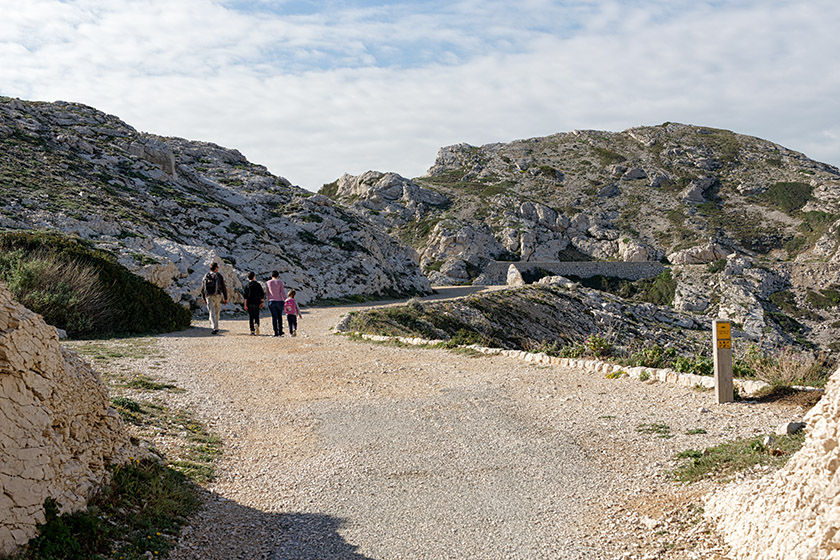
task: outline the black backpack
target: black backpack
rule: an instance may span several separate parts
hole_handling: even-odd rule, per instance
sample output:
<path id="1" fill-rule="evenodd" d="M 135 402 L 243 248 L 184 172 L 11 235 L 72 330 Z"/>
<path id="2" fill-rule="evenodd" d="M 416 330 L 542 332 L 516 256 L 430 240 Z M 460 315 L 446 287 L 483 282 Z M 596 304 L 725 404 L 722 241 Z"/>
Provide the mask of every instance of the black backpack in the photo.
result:
<path id="1" fill-rule="evenodd" d="M 215 295 L 217 292 L 218 282 L 218 278 L 216 272 L 208 272 L 205 276 L 203 281 L 204 291 L 205 295 Z"/>

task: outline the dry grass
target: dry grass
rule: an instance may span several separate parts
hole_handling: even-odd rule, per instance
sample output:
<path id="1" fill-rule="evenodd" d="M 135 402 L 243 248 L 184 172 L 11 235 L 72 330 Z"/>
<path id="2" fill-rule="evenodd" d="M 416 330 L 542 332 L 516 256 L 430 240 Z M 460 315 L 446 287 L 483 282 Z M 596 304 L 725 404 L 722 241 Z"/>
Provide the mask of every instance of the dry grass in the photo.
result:
<path id="1" fill-rule="evenodd" d="M 791 386 L 796 385 L 823 386 L 827 380 L 830 370 L 830 366 L 827 356 L 821 353 L 803 352 L 787 347 L 771 355 L 760 355 L 748 352 L 744 359 L 759 379 L 763 380 L 773 386 Z"/>

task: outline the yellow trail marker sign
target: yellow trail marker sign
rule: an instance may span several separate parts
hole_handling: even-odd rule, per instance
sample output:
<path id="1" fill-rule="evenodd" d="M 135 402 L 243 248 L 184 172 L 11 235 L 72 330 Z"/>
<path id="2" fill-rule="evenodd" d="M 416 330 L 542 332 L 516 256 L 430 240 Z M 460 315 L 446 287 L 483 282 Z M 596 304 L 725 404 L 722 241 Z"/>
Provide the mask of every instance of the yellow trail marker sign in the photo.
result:
<path id="1" fill-rule="evenodd" d="M 713 327 L 714 374 L 716 395 L 718 403 L 730 402 L 734 400 L 734 384 L 732 366 L 731 322 L 723 320 L 715 320 Z"/>

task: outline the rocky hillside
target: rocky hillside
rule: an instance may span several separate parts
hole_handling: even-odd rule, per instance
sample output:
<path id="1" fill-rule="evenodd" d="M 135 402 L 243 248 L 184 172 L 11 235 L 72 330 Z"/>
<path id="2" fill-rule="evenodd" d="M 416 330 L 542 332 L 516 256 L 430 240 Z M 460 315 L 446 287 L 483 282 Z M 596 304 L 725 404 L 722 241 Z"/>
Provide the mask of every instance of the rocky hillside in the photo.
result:
<path id="1" fill-rule="evenodd" d="M 263 277 L 276 268 L 288 285 L 299 289 L 301 301 L 359 295 L 401 295 L 427 292 L 430 284 L 417 267 L 417 254 L 359 215 L 335 206 L 331 200 L 304 190 L 248 161 L 240 152 L 208 143 L 161 137 L 137 131 L 119 119 L 83 105 L 62 102 L 40 103 L 0 97 L 0 229 L 52 229 L 77 235 L 119 256 L 119 263 L 165 289 L 175 300 L 194 305 L 200 290 L 200 279 L 212 261 L 219 261 L 231 285 L 237 289 L 249 269 Z M 231 304 L 242 301 L 237 294 Z"/>
<path id="2" fill-rule="evenodd" d="M 423 269 L 434 283 L 483 283 L 486 264 L 493 260 L 540 262 L 583 260 L 661 261 L 672 265 L 678 284 L 674 307 L 708 317 L 728 316 L 756 340 L 769 332 L 826 346 L 836 341 L 840 277 L 840 170 L 773 143 L 728 131 L 671 123 L 659 126 L 634 128 L 620 133 L 581 131 L 479 147 L 463 144 L 442 148 L 427 175 L 410 180 L 394 173 L 369 172 L 359 176 L 343 176 L 320 191 L 375 221 L 417 249 Z"/>

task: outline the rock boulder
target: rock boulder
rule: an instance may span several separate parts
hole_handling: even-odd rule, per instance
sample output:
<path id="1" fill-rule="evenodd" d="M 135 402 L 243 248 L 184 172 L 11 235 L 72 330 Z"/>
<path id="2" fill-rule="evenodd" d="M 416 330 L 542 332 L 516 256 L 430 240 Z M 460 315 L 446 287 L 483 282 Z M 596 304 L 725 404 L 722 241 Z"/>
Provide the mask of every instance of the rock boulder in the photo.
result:
<path id="1" fill-rule="evenodd" d="M 37 524 L 45 521 L 43 503 L 48 498 L 56 499 L 62 513 L 84 508 L 91 492 L 107 479 L 107 464 L 124 462 L 139 452 L 130 442 L 118 413 L 112 408 L 105 387 L 94 370 L 74 353 L 60 348 L 56 329 L 46 324 L 41 317 L 15 302 L 7 288 L 0 283 L 0 453 L 0 555 L 8 554 L 35 536 Z"/>

